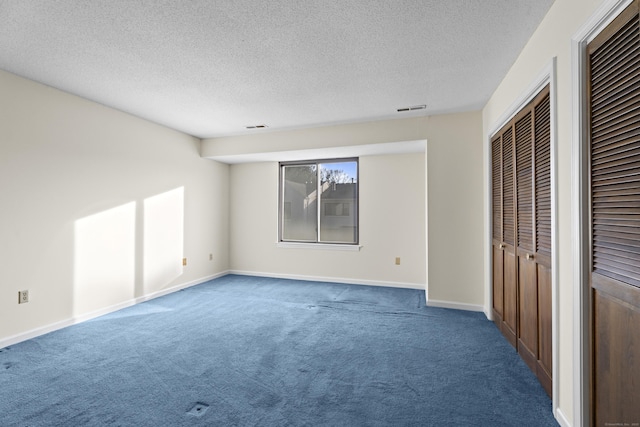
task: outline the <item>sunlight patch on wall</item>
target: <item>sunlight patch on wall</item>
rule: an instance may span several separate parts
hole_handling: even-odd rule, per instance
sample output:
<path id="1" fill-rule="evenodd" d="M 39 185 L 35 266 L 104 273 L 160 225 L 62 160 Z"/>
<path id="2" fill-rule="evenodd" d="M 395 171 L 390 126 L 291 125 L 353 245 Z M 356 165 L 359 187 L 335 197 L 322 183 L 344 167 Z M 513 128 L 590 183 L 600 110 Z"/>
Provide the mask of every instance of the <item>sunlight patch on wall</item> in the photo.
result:
<path id="1" fill-rule="evenodd" d="M 136 205 L 134 201 L 121 206 L 111 209 L 75 221 L 74 248 L 75 252 L 74 275 L 74 311 L 75 315 L 87 313 L 134 298 L 135 289 L 135 279 Z"/>
<path id="2" fill-rule="evenodd" d="M 144 200 L 144 242 L 143 246 L 144 260 L 143 266 L 144 288 L 145 292 L 160 290 L 183 273 L 182 261 L 184 248 L 184 186 L 176 189 L 151 197 Z"/>

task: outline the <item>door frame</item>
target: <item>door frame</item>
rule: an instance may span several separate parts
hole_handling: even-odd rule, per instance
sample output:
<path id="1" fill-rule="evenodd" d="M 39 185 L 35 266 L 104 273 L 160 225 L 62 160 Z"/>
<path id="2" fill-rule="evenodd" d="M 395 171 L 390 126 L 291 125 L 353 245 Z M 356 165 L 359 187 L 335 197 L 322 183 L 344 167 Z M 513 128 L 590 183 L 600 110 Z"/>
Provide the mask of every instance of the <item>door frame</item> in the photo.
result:
<path id="1" fill-rule="evenodd" d="M 485 186 L 488 195 L 485 206 L 485 239 L 486 245 L 485 270 L 486 274 L 485 279 L 485 314 L 489 320 L 493 320 L 492 309 L 493 293 L 492 282 L 493 272 L 492 253 L 492 195 L 491 178 L 492 174 L 491 157 L 491 136 L 497 132 L 523 109 L 530 102 L 531 102 L 548 83 L 550 94 L 550 130 L 551 142 L 550 146 L 551 202 L 551 234 L 552 254 L 551 258 L 552 278 L 552 380 L 552 410 L 555 418 L 559 404 L 558 358 L 559 352 L 558 339 L 559 335 L 558 322 L 558 270 L 557 189 L 557 93 L 556 85 L 557 73 L 557 60 L 554 56 L 538 75 L 522 93 L 505 111 L 489 129 L 489 133 L 485 137 L 485 168 L 488 172 L 485 176 Z"/>
<path id="2" fill-rule="evenodd" d="M 590 399 L 591 385 L 590 367 L 591 363 L 589 318 L 590 320 L 590 295 L 588 286 L 590 269 L 589 194 L 588 134 L 587 75 L 587 45 L 634 0 L 604 0 L 602 4 L 582 27 L 571 38 L 571 54 L 572 96 L 571 191 L 572 244 L 574 305 L 573 310 L 574 319 L 573 324 L 573 374 L 574 426 L 589 426 L 591 422 L 591 403 Z"/>

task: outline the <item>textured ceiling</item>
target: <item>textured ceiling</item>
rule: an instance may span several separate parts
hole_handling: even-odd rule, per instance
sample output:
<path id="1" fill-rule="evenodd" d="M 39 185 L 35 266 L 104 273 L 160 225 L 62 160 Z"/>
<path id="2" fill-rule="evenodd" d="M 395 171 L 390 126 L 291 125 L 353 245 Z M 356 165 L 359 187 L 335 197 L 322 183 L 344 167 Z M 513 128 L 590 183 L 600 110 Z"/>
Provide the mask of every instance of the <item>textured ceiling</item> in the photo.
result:
<path id="1" fill-rule="evenodd" d="M 199 137 L 223 136 L 320 125 L 474 110 L 483 107 L 554 0 L 180 0 L 0 0 L 0 68 Z M 397 108 L 426 104 L 426 110 L 398 114 Z M 268 130 L 246 130 L 245 126 L 267 124 Z"/>

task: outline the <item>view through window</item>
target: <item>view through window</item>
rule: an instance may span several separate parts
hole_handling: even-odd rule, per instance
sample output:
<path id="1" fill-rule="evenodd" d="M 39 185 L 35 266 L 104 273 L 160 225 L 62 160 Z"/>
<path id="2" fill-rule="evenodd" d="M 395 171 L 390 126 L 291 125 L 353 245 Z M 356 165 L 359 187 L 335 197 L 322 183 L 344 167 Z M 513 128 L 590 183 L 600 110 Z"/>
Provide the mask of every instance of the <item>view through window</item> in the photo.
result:
<path id="1" fill-rule="evenodd" d="M 311 161 L 280 164 L 280 241 L 289 242 L 358 244 L 358 159 L 341 159 L 339 160 Z"/>

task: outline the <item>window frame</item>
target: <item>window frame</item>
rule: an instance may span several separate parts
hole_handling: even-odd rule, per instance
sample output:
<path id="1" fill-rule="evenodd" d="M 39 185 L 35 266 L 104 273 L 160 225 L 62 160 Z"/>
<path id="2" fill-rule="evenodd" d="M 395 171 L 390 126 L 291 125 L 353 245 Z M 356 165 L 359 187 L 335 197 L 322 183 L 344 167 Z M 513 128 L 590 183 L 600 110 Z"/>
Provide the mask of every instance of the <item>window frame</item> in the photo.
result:
<path id="1" fill-rule="evenodd" d="M 278 166 L 279 170 L 278 191 L 278 231 L 277 242 L 280 247 L 311 247 L 332 248 L 345 250 L 356 249 L 360 249 L 359 202 L 359 184 L 360 166 L 358 157 L 350 157 L 346 158 L 337 158 L 315 159 L 279 162 Z M 284 168 L 288 166 L 301 166 L 316 165 L 316 191 L 320 194 L 320 188 L 322 184 L 320 178 L 320 165 L 324 164 L 339 163 L 346 163 L 349 162 L 356 162 L 356 176 L 355 201 L 353 206 L 355 223 L 355 242 L 343 242 L 321 241 L 320 238 L 320 220 L 322 208 L 321 198 L 319 198 L 319 202 L 316 207 L 316 214 L 318 218 L 316 232 L 316 241 L 311 241 L 283 239 L 285 212 L 284 203 Z"/>

